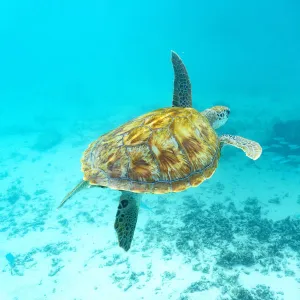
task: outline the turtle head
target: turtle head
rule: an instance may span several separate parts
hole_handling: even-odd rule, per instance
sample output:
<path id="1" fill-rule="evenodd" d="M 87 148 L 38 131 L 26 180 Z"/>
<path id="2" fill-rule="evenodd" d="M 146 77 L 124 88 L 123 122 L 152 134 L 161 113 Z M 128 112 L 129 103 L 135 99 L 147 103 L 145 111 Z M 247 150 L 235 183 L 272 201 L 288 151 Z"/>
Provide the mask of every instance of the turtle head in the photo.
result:
<path id="1" fill-rule="evenodd" d="M 214 129 L 216 129 L 220 127 L 226 123 L 230 114 L 230 110 L 228 107 L 224 106 L 214 106 L 214 107 L 204 110 L 202 113 L 209 121 L 211 125 Z"/>

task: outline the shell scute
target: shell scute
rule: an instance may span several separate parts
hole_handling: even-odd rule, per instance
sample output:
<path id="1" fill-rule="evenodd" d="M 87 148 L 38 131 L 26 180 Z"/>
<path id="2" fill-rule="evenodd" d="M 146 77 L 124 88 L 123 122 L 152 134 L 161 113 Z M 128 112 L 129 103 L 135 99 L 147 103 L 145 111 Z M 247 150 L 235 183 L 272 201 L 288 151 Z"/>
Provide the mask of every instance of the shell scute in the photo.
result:
<path id="1" fill-rule="evenodd" d="M 109 180 L 109 187 L 116 190 L 131 190 L 131 182 L 127 180 L 115 178 Z"/>
<path id="2" fill-rule="evenodd" d="M 162 180 L 167 180 L 169 181 L 187 176 L 191 171 L 189 164 L 186 157 L 180 148 L 176 140 L 168 128 L 164 128 L 158 130 L 155 135 L 152 135 L 149 141 L 149 144 L 155 156 L 158 163 Z"/>
<path id="3" fill-rule="evenodd" d="M 147 183 L 137 182 L 133 182 L 131 187 L 131 191 L 137 193 L 142 193 L 146 191 L 151 192 L 155 183 Z"/>
<path id="4" fill-rule="evenodd" d="M 162 128 L 167 126 L 168 125 L 169 125 L 172 120 L 172 118 L 164 115 L 165 114 L 160 115 L 153 115 L 145 120 L 144 126 L 148 126 L 155 130 L 156 129 Z"/>
<path id="5" fill-rule="evenodd" d="M 167 193 L 172 192 L 172 189 L 171 182 L 157 182 L 153 187 L 152 193 L 157 194 L 163 194 Z"/>
<path id="6" fill-rule="evenodd" d="M 104 150 L 106 151 L 100 151 L 96 165 L 99 169 L 104 170 L 105 170 L 108 176 L 112 178 L 115 178 L 126 177 L 128 172 L 127 167 L 129 162 L 129 158 L 126 153 L 126 149 L 124 147 L 121 147 L 117 148 L 109 148 Z"/>
<path id="7" fill-rule="evenodd" d="M 148 145 L 141 145 L 134 147 L 129 147 L 127 150 L 128 155 L 130 158 L 128 176 L 131 180 L 142 182 L 153 182 L 158 181 L 160 177 L 159 170 L 157 166 L 154 161 L 153 156 L 150 150 Z"/>
<path id="8" fill-rule="evenodd" d="M 123 141 L 125 146 L 134 146 L 142 144 L 146 142 L 151 135 L 152 134 L 152 130 L 149 127 L 143 126 L 135 128 L 132 129 L 124 136 Z"/>
<path id="9" fill-rule="evenodd" d="M 172 191 L 174 192 L 178 192 L 182 191 L 186 189 L 190 186 L 189 181 L 185 179 L 177 181 L 174 181 L 171 183 L 172 187 Z"/>
<path id="10" fill-rule="evenodd" d="M 219 148 L 219 140 L 217 135 L 206 118 L 201 115 L 198 114 L 193 111 L 192 110 L 191 116 L 190 114 L 189 118 L 194 125 L 197 130 L 196 132 L 198 136 L 202 139 L 214 149 L 213 152 L 215 151 L 218 146 Z"/>
<path id="11" fill-rule="evenodd" d="M 190 184 L 194 187 L 195 187 L 199 185 L 206 179 L 204 175 L 201 173 L 196 173 L 192 175 L 191 174 L 190 180 Z"/>

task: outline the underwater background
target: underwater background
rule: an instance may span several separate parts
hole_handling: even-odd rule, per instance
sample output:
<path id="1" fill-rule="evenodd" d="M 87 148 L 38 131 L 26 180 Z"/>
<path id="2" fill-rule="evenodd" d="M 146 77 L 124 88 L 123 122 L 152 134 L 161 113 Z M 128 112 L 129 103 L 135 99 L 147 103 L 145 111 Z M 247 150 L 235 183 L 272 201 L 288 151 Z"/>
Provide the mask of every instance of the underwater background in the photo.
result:
<path id="1" fill-rule="evenodd" d="M 0 300 L 47 299 L 195 299 L 222 300 L 279 299 L 300 300 L 300 21 L 300 2 L 295 0 L 275 1 L 176 1 L 63 1 L 13 0 L 0 3 L 0 272 Z M 239 150 L 229 146 L 223 149 L 218 168 L 213 177 L 196 188 L 177 194 L 143 196 L 135 235 L 130 251 L 126 252 L 119 248 L 113 226 L 120 192 L 107 189 L 90 189 L 80 192 L 60 210 L 55 210 L 62 199 L 81 179 L 80 157 L 90 142 L 125 122 L 151 110 L 172 106 L 173 72 L 171 61 L 171 50 L 176 51 L 184 61 L 192 81 L 193 105 L 199 112 L 214 105 L 227 105 L 231 110 L 229 121 L 217 133 L 237 134 L 255 140 L 263 146 L 263 154 L 259 160 L 251 161 Z"/>

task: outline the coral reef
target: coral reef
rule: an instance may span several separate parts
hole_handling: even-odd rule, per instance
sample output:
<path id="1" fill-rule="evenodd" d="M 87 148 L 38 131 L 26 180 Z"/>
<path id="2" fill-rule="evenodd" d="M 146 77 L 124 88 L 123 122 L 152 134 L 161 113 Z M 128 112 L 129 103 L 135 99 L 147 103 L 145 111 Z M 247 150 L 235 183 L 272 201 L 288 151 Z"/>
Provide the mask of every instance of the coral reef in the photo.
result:
<path id="1" fill-rule="evenodd" d="M 209 207 L 199 206 L 196 199 L 192 197 L 184 209 L 185 213 L 178 216 L 183 225 L 174 230 L 170 230 L 170 226 L 176 227 L 176 218 L 167 219 L 161 223 L 150 220 L 145 231 L 146 240 L 143 240 L 146 244 L 143 249 L 147 249 L 152 246 L 163 241 L 169 244 L 167 255 L 171 258 L 178 251 L 184 255 L 187 263 L 194 262 L 193 270 L 207 275 L 200 281 L 194 283 L 186 289 L 182 296 L 186 296 L 190 293 L 199 292 L 214 286 L 222 288 L 224 295 L 219 299 L 282 299 L 266 287 L 258 286 L 252 290 L 241 288 L 238 280 L 240 272 L 247 274 L 247 269 L 252 268 L 264 275 L 274 272 L 279 276 L 294 276 L 294 272 L 289 266 L 288 259 L 295 259 L 300 256 L 300 221 L 289 218 L 277 221 L 273 221 L 263 217 L 258 199 L 254 198 L 248 198 L 243 209 L 237 209 L 232 201 L 227 204 L 214 204 Z M 203 255 L 207 250 L 214 251 L 214 259 L 208 258 L 204 260 Z M 238 272 L 232 277 L 226 275 L 225 270 Z M 165 245 L 162 249 L 162 256 L 165 256 Z M 214 274 L 214 279 L 209 277 Z"/>

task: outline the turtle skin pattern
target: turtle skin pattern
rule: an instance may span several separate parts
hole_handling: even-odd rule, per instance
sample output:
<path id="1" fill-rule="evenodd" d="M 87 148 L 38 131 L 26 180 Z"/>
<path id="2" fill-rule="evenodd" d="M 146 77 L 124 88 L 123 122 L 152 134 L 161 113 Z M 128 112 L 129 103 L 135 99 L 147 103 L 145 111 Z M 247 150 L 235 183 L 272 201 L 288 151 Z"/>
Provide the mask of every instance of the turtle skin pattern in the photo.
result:
<path id="1" fill-rule="evenodd" d="M 179 56 L 174 52 L 172 50 L 172 63 L 174 71 L 174 76 L 175 74 L 174 81 L 173 102 L 172 106 L 175 107 L 192 107 L 192 98 L 191 83 L 185 66 L 183 62 Z"/>
<path id="2" fill-rule="evenodd" d="M 89 145 L 81 160 L 84 179 L 92 185 L 97 185 L 119 190 L 131 191 L 137 193 L 145 193 L 162 194 L 172 192 L 179 192 L 191 187 L 195 187 L 212 176 L 217 166 L 220 155 L 220 143 L 216 133 L 204 115 L 191 108 L 183 108 L 173 107 L 156 110 L 139 117 L 100 137 Z"/>

